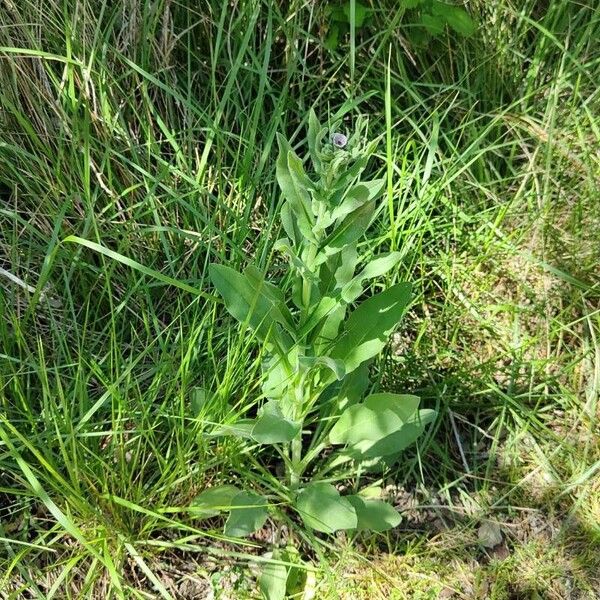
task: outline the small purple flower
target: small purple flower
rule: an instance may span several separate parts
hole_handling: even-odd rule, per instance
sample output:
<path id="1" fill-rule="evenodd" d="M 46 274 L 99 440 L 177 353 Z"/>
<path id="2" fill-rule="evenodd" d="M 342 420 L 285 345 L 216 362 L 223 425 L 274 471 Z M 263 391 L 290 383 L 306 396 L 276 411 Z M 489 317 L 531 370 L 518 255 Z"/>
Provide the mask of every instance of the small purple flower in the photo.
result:
<path id="1" fill-rule="evenodd" d="M 347 136 L 341 133 L 333 133 L 331 136 L 331 142 L 335 147 L 339 148 L 343 148 L 347 145 L 348 141 L 348 140 Z"/>

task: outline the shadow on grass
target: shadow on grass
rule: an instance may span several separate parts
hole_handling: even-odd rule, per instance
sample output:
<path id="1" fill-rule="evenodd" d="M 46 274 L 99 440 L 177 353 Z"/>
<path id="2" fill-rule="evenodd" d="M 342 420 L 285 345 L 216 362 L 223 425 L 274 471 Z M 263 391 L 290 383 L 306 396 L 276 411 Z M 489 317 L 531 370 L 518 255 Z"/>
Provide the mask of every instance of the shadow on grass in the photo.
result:
<path id="1" fill-rule="evenodd" d="M 372 556 L 380 552 L 404 564 L 418 579 L 420 570 L 437 580 L 439 597 L 530 599 L 596 598 L 600 584 L 600 530 L 596 523 L 599 495 L 589 480 L 572 489 L 565 483 L 573 478 L 572 461 L 580 457 L 588 462 L 595 460 L 584 453 L 585 442 L 594 432 L 580 430 L 579 415 L 554 414 L 556 396 L 562 389 L 559 381 L 528 362 L 516 358 L 480 365 L 474 370 L 452 366 L 431 369 L 428 365 L 441 363 L 434 357 L 421 357 L 407 353 L 401 358 L 401 369 L 393 368 L 383 374 L 386 389 L 420 394 L 426 406 L 438 408 L 439 417 L 428 438 L 409 451 L 385 481 L 387 492 L 404 517 L 401 526 L 386 538 L 362 537 L 359 541 Z M 407 582 L 391 579 L 398 588 L 396 597 L 402 598 Z"/>

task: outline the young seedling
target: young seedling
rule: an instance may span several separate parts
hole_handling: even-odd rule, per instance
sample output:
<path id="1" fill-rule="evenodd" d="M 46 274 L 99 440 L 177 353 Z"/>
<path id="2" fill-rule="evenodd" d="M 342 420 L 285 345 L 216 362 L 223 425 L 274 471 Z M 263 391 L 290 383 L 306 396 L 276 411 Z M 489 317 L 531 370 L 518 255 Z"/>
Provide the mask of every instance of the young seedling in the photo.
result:
<path id="1" fill-rule="evenodd" d="M 211 264 L 210 278 L 232 316 L 251 329 L 264 347 L 263 403 L 256 416 L 216 430 L 215 435 L 235 435 L 261 445 L 274 446 L 284 462 L 285 477 L 279 481 L 278 504 L 291 507 L 308 529 L 329 534 L 339 530 L 383 531 L 398 525 L 401 517 L 390 504 L 361 493 L 342 495 L 324 476 L 350 466 L 350 476 L 382 464 L 392 464 L 406 447 L 412 444 L 435 415 L 432 410 L 419 410 L 419 397 L 381 392 L 362 398 L 368 387 L 368 363 L 382 351 L 411 299 L 411 285 L 402 282 L 359 302 L 372 279 L 383 276 L 397 265 L 402 255 L 395 251 L 372 258 L 360 255 L 358 243 L 366 236 L 384 186 L 384 179 L 360 180 L 376 144 L 364 142 L 365 123 L 361 121 L 351 137 L 323 128 L 311 110 L 307 142 L 312 169 L 311 174 L 283 136 L 278 136 L 279 154 L 276 165 L 277 180 L 282 193 L 281 221 L 285 235 L 274 246 L 285 257 L 290 273 L 283 288 L 265 280 L 261 271 L 251 264 L 241 273 L 225 265 Z M 236 537 L 248 535 L 265 524 L 270 497 L 228 486 L 207 489 L 195 500 L 195 510 L 209 517 L 221 511 L 229 512 L 224 533 Z M 265 578 L 275 570 L 273 566 L 265 571 Z"/>

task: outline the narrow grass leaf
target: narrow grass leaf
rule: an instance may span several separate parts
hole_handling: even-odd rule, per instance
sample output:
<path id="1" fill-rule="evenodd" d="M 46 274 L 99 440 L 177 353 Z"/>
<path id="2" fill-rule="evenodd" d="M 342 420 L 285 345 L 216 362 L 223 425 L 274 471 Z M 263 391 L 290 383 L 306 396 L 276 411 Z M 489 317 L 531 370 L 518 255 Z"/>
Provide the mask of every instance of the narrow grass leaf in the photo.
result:
<path id="1" fill-rule="evenodd" d="M 97 243 L 73 235 L 67 237 L 62 241 L 65 243 L 75 243 L 83 246 L 95 251 L 153 278 L 188 292 L 218 302 L 218 298 L 191 286 L 143 265 L 142 264 L 119 253 L 109 249 Z"/>

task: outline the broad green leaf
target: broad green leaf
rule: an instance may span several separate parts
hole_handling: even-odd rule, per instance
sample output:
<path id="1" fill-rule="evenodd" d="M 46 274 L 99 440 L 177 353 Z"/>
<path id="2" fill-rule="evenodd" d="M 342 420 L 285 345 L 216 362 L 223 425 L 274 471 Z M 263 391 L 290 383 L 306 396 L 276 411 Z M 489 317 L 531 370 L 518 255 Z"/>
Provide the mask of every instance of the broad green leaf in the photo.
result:
<path id="1" fill-rule="evenodd" d="M 385 184 L 385 179 L 379 179 L 360 183 L 354 186 L 347 192 L 340 205 L 335 207 L 331 214 L 331 218 L 332 222 L 341 218 L 361 207 L 368 202 L 377 198 L 381 193 Z"/>
<path id="2" fill-rule="evenodd" d="M 300 557 L 300 553 L 296 547 L 289 545 L 280 553 L 282 561 L 283 560 L 296 566 L 288 566 L 287 585 L 287 594 L 293 598 L 303 598 L 307 599 L 315 597 L 314 588 L 314 579 L 308 575 L 314 575 L 314 572 L 302 568 L 302 561 Z"/>
<path id="3" fill-rule="evenodd" d="M 262 367 L 263 376 L 262 391 L 266 398 L 271 399 L 280 399 L 284 394 L 290 385 L 293 378 L 293 375 L 284 364 L 283 359 L 275 355 L 268 358 L 263 362 Z M 298 346 L 294 346 L 287 355 L 287 359 L 291 367 L 296 364 L 298 353 Z"/>
<path id="4" fill-rule="evenodd" d="M 392 506 L 384 501 L 365 499 L 358 495 L 344 496 L 352 505 L 356 512 L 358 520 L 357 529 L 379 532 L 388 530 L 399 525 L 401 521 L 401 517 L 397 510 Z"/>
<path id="5" fill-rule="evenodd" d="M 436 416 L 434 411 L 418 411 L 419 400 L 417 396 L 382 393 L 370 395 L 363 404 L 355 404 L 344 411 L 331 430 L 329 437 L 331 443 L 335 445 L 348 445 L 350 454 L 362 460 L 387 456 L 397 454 L 414 442 L 423 431 L 425 426 Z"/>
<path id="6" fill-rule="evenodd" d="M 373 217 L 375 209 L 375 202 L 373 201 L 362 206 L 351 213 L 345 218 L 323 242 L 319 257 L 316 261 L 316 264 L 322 263 L 330 256 L 339 252 L 349 245 L 361 238 L 365 233 Z"/>
<path id="7" fill-rule="evenodd" d="M 300 431 L 300 424 L 285 418 L 277 402 L 273 400 L 269 400 L 262 408 L 261 412 L 252 430 L 252 438 L 259 443 L 264 444 L 272 444 L 289 442 L 297 436 Z"/>
<path id="8" fill-rule="evenodd" d="M 342 410 L 359 402 L 369 385 L 369 368 L 368 363 L 363 363 L 356 369 L 345 376 L 337 393 L 337 409 Z"/>
<path id="9" fill-rule="evenodd" d="M 446 21 L 450 27 L 459 34 L 466 37 L 471 36 L 477 29 L 476 23 L 470 15 L 463 9 L 459 7 L 453 6 L 451 11 L 446 16 Z"/>
<path id="10" fill-rule="evenodd" d="M 342 8 L 342 7 L 330 4 L 326 9 L 326 14 L 328 14 L 332 20 L 341 22 L 346 23 L 347 19 Z"/>
<path id="11" fill-rule="evenodd" d="M 432 15 L 427 13 L 421 14 L 421 24 L 427 31 L 431 35 L 435 37 L 441 35 L 444 31 L 444 21 L 441 17 Z"/>
<path id="12" fill-rule="evenodd" d="M 340 453 L 348 458 L 348 461 L 352 461 L 356 464 L 355 468 L 360 468 L 361 473 L 375 473 L 382 474 L 389 465 L 386 461 L 390 457 L 381 457 L 367 458 L 362 455 L 351 447 L 347 447 Z M 401 454 L 397 454 L 392 465 L 396 463 L 400 455 Z"/>
<path id="13" fill-rule="evenodd" d="M 380 499 L 382 495 L 383 491 L 382 487 L 374 485 L 370 485 L 362 488 L 357 494 L 364 500 L 373 500 Z"/>
<path id="14" fill-rule="evenodd" d="M 327 313 L 320 322 L 320 326 L 315 333 L 316 339 L 314 343 L 315 351 L 321 355 L 328 350 L 335 339 L 337 339 L 341 324 L 346 315 L 346 305 L 340 301 L 339 293 L 334 290 L 342 287 L 352 278 L 358 258 L 356 243 L 347 246 L 340 252 L 329 258 L 321 267 L 321 288 L 323 295 L 331 300 Z"/>
<path id="15" fill-rule="evenodd" d="M 302 167 L 302 163 L 283 136 L 277 134 L 279 146 L 279 154 L 276 164 L 276 177 L 283 194 L 287 201 L 296 220 L 296 224 L 299 230 L 305 238 L 311 241 L 315 241 L 312 231 L 314 224 L 314 219 L 312 215 L 310 195 L 308 190 L 308 186 L 314 187 L 306 176 Z"/>
<path id="16" fill-rule="evenodd" d="M 363 281 L 382 276 L 398 264 L 402 256 L 400 252 L 391 252 L 388 254 L 383 255 L 371 260 L 363 270 L 347 284 L 343 288 L 341 294 L 343 300 L 349 303 L 353 302 L 364 290 L 362 283 Z"/>
<path id="17" fill-rule="evenodd" d="M 320 322 L 334 311 L 339 305 L 338 301 L 334 297 L 323 296 L 315 307 L 311 312 L 307 320 L 302 327 L 298 335 L 298 340 L 303 340 Z"/>
<path id="18" fill-rule="evenodd" d="M 333 52 L 337 47 L 339 43 L 340 28 L 338 24 L 335 22 L 329 26 L 327 35 L 323 43 L 324 47 Z"/>
<path id="19" fill-rule="evenodd" d="M 266 281 L 262 272 L 253 265 L 248 265 L 243 274 L 254 288 L 272 304 L 272 317 L 286 327 L 288 332 L 292 333 L 294 329 L 294 322 L 291 314 L 285 304 L 285 296 L 281 290 L 276 286 Z"/>
<path id="20" fill-rule="evenodd" d="M 429 9 L 432 14 L 445 18 L 455 7 L 452 5 L 440 0 L 429 0 Z"/>
<path id="21" fill-rule="evenodd" d="M 315 342 L 315 351 L 321 354 L 326 353 L 336 339 L 338 339 L 340 327 L 346 315 L 346 307 L 337 302 L 336 307 L 324 320 L 319 330 L 318 337 Z M 346 371 L 348 372 L 347 365 L 346 364 Z"/>
<path id="22" fill-rule="evenodd" d="M 319 268 L 320 286 L 322 296 L 333 296 L 336 289 L 340 289 L 352 279 L 358 262 L 358 255 L 356 242 L 346 246 L 340 252 L 328 257 L 318 256 L 316 261 L 322 263 Z"/>
<path id="23" fill-rule="evenodd" d="M 280 333 L 273 326 L 273 321 L 283 324 L 288 330 L 291 317 L 287 309 L 281 302 L 277 294 L 274 290 L 275 286 L 266 282 L 256 274 L 257 270 L 251 269 L 242 274 L 226 266 L 213 263 L 209 267 L 210 279 L 223 298 L 227 309 L 239 322 L 246 323 L 255 330 L 261 339 L 265 340 L 269 334 L 276 343 L 283 347 L 290 345 L 286 335 Z"/>
<path id="24" fill-rule="evenodd" d="M 416 441 L 423 431 L 425 427 L 414 424 L 407 424 L 377 442 L 365 440 L 356 444 L 351 447 L 352 452 L 358 452 L 363 459 L 383 457 L 401 452 Z"/>
<path id="25" fill-rule="evenodd" d="M 403 423 L 407 423 L 415 419 L 420 402 L 420 398 L 415 395 L 387 393 L 378 393 L 369 395 L 364 402 L 366 407 L 377 412 L 388 410 L 394 412 Z"/>
<path id="26" fill-rule="evenodd" d="M 430 409 L 422 409 L 409 421 L 416 423 L 420 425 L 425 426 L 435 421 L 437 417 L 437 411 Z"/>
<path id="27" fill-rule="evenodd" d="M 339 262 L 340 254 L 334 256 L 327 259 L 315 268 L 318 274 L 321 296 L 326 296 L 335 289 L 334 280 L 334 272 Z M 321 260 L 318 255 L 315 260 Z"/>
<path id="28" fill-rule="evenodd" d="M 475 22 L 472 18 L 463 8 L 435 0 L 432 4 L 432 13 L 444 21 L 459 34 L 463 36 L 470 36 L 476 31 L 477 27 Z"/>
<path id="29" fill-rule="evenodd" d="M 389 410 L 373 411 L 362 403 L 348 407 L 342 414 L 333 427 L 329 435 L 330 442 L 335 445 L 346 444 L 354 446 L 361 443 L 368 442 L 374 443 L 399 430 L 403 425 L 402 420 L 393 412 Z"/>
<path id="30" fill-rule="evenodd" d="M 207 489 L 200 493 L 192 502 L 190 506 L 194 513 L 198 513 L 204 518 L 206 518 L 218 515 L 221 511 L 229 511 L 233 498 L 241 492 L 238 488 L 232 485 L 223 485 Z"/>
<path id="31" fill-rule="evenodd" d="M 318 174 L 321 170 L 321 161 L 320 157 L 321 149 L 321 142 L 323 135 L 323 129 L 313 108 L 309 110 L 307 141 L 310 155 L 313 162 L 314 168 Z"/>
<path id="32" fill-rule="evenodd" d="M 302 197 L 307 205 L 310 206 L 311 200 L 310 191 L 315 191 L 315 184 L 308 176 L 305 171 L 302 161 L 294 151 L 290 147 L 288 150 L 288 167 L 290 175 L 298 192 Z"/>
<path id="33" fill-rule="evenodd" d="M 353 276 L 359 259 L 357 249 L 356 243 L 347 245 L 338 256 L 339 258 L 339 263 L 334 273 L 335 284 L 336 288 L 341 288 L 351 280 Z"/>
<path id="34" fill-rule="evenodd" d="M 379 354 L 386 344 L 390 335 L 400 320 L 404 311 L 411 299 L 411 286 L 407 283 L 401 283 L 395 285 L 363 302 L 350 314 L 343 331 L 329 353 L 332 358 L 344 360 L 347 372 L 351 372 L 365 361 Z"/>
<path id="35" fill-rule="evenodd" d="M 288 568 L 286 565 L 270 562 L 264 562 L 262 565 L 259 580 L 259 588 L 265 600 L 284 600 L 286 593 L 288 574 Z M 272 554 L 273 560 L 282 560 L 281 551 L 275 550 Z"/>
<path id="36" fill-rule="evenodd" d="M 367 18 L 370 12 L 369 8 L 357 1 L 355 3 L 355 27 L 359 28 L 363 26 L 366 18 Z M 351 22 L 351 13 L 350 0 L 344 4 L 343 8 L 343 12 L 349 23 Z"/>
<path id="37" fill-rule="evenodd" d="M 300 235 L 292 209 L 289 201 L 286 200 L 283 204 L 280 211 L 280 215 L 284 231 L 294 244 L 296 244 L 301 240 Z"/>
<path id="38" fill-rule="evenodd" d="M 229 436 L 250 439 L 252 438 L 252 431 L 255 424 L 255 421 L 251 419 L 242 419 L 234 423 L 221 425 L 207 435 L 212 437 Z"/>
<path id="39" fill-rule="evenodd" d="M 352 446 L 351 451 L 360 454 L 362 458 L 369 458 L 384 457 L 398 454 L 414 443 L 423 432 L 426 425 L 432 421 L 435 417 L 435 411 L 419 411 L 419 417 L 405 424 L 398 430 L 383 438 L 378 441 L 374 442 L 367 440 L 360 442 Z"/>
<path id="40" fill-rule="evenodd" d="M 341 529 L 354 529 L 357 525 L 357 516 L 354 508 L 346 499 L 342 498 L 334 486 L 327 483 L 320 482 L 309 484 L 301 491 L 296 500 L 295 507 L 307 527 L 326 533 L 332 533 Z"/>
<path id="41" fill-rule="evenodd" d="M 416 7 L 421 5 L 425 0 L 400 0 L 400 3 L 404 8 L 409 9 L 416 8 Z"/>
<path id="42" fill-rule="evenodd" d="M 268 515 L 265 499 L 255 493 L 242 491 L 232 498 L 230 509 L 230 514 L 225 524 L 224 535 L 232 537 L 244 537 L 260 529 L 266 522 Z"/>
<path id="43" fill-rule="evenodd" d="M 341 380 L 345 374 L 345 369 L 343 361 L 331 359 L 330 357 L 305 357 L 300 357 L 299 361 L 300 367 L 309 370 L 318 367 L 324 367 L 330 371 L 334 375 L 337 380 Z"/>

